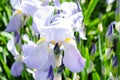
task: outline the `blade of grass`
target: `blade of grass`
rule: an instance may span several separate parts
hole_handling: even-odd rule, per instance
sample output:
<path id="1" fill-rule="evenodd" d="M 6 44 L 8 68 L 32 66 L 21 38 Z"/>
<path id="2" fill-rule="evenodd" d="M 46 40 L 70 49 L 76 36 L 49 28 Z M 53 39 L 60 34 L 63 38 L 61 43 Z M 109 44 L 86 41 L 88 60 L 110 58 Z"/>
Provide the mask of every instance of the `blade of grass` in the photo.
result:
<path id="1" fill-rule="evenodd" d="M 0 62 L 2 65 L 5 71 L 5 73 L 9 80 L 11 77 L 10 70 L 3 60 L 1 54 L 0 57 Z"/>
<path id="2" fill-rule="evenodd" d="M 97 24 L 98 22 L 99 24 L 99 18 L 97 18 L 88 23 L 84 23 L 88 26 L 91 27 Z M 115 12 L 113 11 L 108 13 L 107 13 L 102 16 L 102 21 L 106 19 L 108 18 L 106 17 L 114 16 L 115 14 Z"/>
<path id="3" fill-rule="evenodd" d="M 90 0 L 90 2 L 88 6 L 88 8 L 85 12 L 85 16 L 84 14 L 85 17 L 84 21 L 85 19 L 85 23 L 90 17 L 96 6 L 99 0 Z"/>

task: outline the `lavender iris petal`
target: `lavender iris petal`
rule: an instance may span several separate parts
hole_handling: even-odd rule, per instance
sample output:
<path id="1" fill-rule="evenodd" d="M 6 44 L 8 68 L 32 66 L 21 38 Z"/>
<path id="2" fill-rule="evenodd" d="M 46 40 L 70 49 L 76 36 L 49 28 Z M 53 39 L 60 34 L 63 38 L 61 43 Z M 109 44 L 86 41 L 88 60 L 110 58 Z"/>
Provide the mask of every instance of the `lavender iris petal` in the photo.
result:
<path id="1" fill-rule="evenodd" d="M 10 32 L 14 32 L 19 29 L 20 25 L 21 27 L 21 23 L 22 19 L 21 21 L 22 14 L 17 14 L 19 15 L 14 15 L 11 19 L 6 29 L 5 30 L 5 31 Z"/>
<path id="2" fill-rule="evenodd" d="M 63 62 L 65 66 L 73 72 L 79 72 L 83 70 L 85 66 L 85 62 L 87 62 L 85 60 L 80 54 L 78 50 L 75 46 L 68 45 L 66 46 L 65 44 L 64 49 L 65 47 L 64 52 L 65 54 L 64 55 Z M 68 46 L 69 46 L 69 47 L 68 48 Z M 71 46 L 71 47 L 70 48 L 70 46 Z"/>
<path id="3" fill-rule="evenodd" d="M 19 35 L 17 31 L 16 30 L 14 35 L 15 37 L 15 43 L 17 44 L 18 43 L 20 39 Z"/>
<path id="4" fill-rule="evenodd" d="M 54 80 L 54 75 L 53 68 L 54 67 L 50 66 L 49 71 L 47 77 L 49 80 Z"/>
<path id="5" fill-rule="evenodd" d="M 12 75 L 18 77 L 16 76 L 20 76 L 24 68 L 24 66 L 22 62 L 21 61 L 17 61 L 19 62 L 15 62 L 12 66 L 11 69 L 11 73 Z"/>

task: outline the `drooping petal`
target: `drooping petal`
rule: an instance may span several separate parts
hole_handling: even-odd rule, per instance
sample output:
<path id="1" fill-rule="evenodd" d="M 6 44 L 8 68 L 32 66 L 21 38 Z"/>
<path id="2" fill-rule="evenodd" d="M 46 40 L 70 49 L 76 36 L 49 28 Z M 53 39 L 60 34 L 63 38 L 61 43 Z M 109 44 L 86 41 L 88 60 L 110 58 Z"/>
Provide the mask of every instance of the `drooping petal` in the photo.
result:
<path id="1" fill-rule="evenodd" d="M 85 66 L 85 62 L 87 62 L 85 60 L 81 55 L 76 46 L 70 43 L 64 43 L 64 55 L 63 62 L 65 66 L 73 72 L 79 72 L 83 70 Z"/>
<path id="2" fill-rule="evenodd" d="M 10 32 L 14 32 L 19 29 L 19 28 L 21 24 L 21 22 L 22 14 L 17 14 L 19 15 L 14 15 L 11 19 L 6 29 L 5 30 L 5 31 Z"/>
<path id="3" fill-rule="evenodd" d="M 48 71 L 37 70 L 35 73 L 35 80 L 49 80 L 47 79 Z"/>
<path id="4" fill-rule="evenodd" d="M 8 41 L 7 46 L 8 50 L 12 53 L 13 56 L 15 56 L 19 55 L 18 51 L 16 49 L 15 45 L 14 38 Z"/>
<path id="5" fill-rule="evenodd" d="M 19 62 L 15 62 L 12 66 L 11 69 L 11 73 L 12 75 L 18 77 L 16 76 L 20 76 L 24 68 L 24 66 L 22 62 L 20 60 Z"/>
<path id="6" fill-rule="evenodd" d="M 31 54 L 32 50 L 34 49 L 35 45 L 33 42 L 30 42 L 27 44 L 22 45 L 22 49 L 24 57 L 26 57 Z"/>
<path id="7" fill-rule="evenodd" d="M 36 71 L 35 74 L 35 80 L 54 80 L 54 76 L 53 69 L 52 65 L 49 65 L 49 68 L 48 66 L 46 70 L 42 69 Z"/>
<path id="8" fill-rule="evenodd" d="M 30 68 L 34 68 L 38 69 L 43 68 L 43 67 L 47 61 L 48 59 L 48 53 L 49 55 L 48 50 L 48 43 L 46 42 L 42 42 L 44 43 L 36 43 L 38 44 L 34 47 L 33 48 L 29 54 L 28 52 L 28 56 L 24 59 L 24 63 Z"/>

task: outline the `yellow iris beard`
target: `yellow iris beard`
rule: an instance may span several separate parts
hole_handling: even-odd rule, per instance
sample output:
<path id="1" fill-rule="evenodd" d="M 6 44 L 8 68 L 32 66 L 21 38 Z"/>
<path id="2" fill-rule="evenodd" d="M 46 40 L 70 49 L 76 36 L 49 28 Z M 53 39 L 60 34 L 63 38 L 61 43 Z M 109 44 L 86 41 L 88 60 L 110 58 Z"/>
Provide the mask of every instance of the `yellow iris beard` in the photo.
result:
<path id="1" fill-rule="evenodd" d="M 22 14 L 22 11 L 20 10 L 16 10 L 13 14 L 13 15 Z"/>
<path id="2" fill-rule="evenodd" d="M 43 42 L 47 39 L 44 38 L 41 38 L 36 42 L 39 43 Z"/>

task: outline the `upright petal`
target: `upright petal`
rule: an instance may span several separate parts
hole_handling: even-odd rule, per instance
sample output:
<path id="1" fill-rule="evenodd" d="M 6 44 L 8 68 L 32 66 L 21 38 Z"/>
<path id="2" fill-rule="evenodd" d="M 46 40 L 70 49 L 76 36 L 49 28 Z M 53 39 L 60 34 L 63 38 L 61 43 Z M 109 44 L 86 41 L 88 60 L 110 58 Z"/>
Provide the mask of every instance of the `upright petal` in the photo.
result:
<path id="1" fill-rule="evenodd" d="M 27 15 L 33 16 L 36 11 L 38 10 L 39 6 L 38 7 L 36 3 L 36 5 L 29 1 L 30 0 L 25 0 L 25 2 L 24 0 L 22 4 L 18 9 L 22 11 L 22 13 L 26 14 Z M 37 2 L 39 2 L 38 0 Z M 34 2 L 34 1 L 33 0 L 33 2 Z"/>
<path id="2" fill-rule="evenodd" d="M 12 53 L 13 56 L 15 56 L 19 55 L 18 51 L 16 49 L 15 45 L 14 38 L 8 41 L 7 46 L 8 50 Z"/>
<path id="3" fill-rule="evenodd" d="M 13 8 L 15 9 L 19 7 L 20 5 L 22 0 L 10 0 L 10 2 Z"/>
<path id="4" fill-rule="evenodd" d="M 58 0 L 53 0 L 54 4 L 55 7 L 59 9 L 60 7 L 60 1 Z"/>
<path id="5" fill-rule="evenodd" d="M 83 70 L 85 66 L 85 62 L 87 62 L 85 60 L 80 54 L 76 46 L 72 44 L 71 45 L 71 41 L 70 43 L 66 42 L 68 43 L 64 43 L 64 55 L 63 62 L 65 66 L 73 72 L 79 72 Z"/>
<path id="6" fill-rule="evenodd" d="M 78 7 L 76 3 L 70 2 L 64 2 L 61 4 L 61 8 L 66 17 L 68 17 L 76 13 L 77 11 L 78 13 Z"/>
<path id="7" fill-rule="evenodd" d="M 55 30 L 56 37 L 55 41 L 56 39 L 56 42 L 64 41 L 66 39 L 64 38 L 70 37 L 68 38 L 73 38 L 74 34 L 72 33 L 74 33 L 72 29 L 71 30 L 71 25 L 64 23 L 62 23 L 58 25 Z"/>
<path id="8" fill-rule="evenodd" d="M 39 29 L 41 37 L 45 38 L 47 41 L 55 41 L 55 35 L 56 37 L 55 31 L 55 27 L 53 26 L 49 26 L 45 27 L 41 27 L 40 31 Z"/>
<path id="9" fill-rule="evenodd" d="M 37 10 L 33 16 L 33 22 L 32 26 L 35 32 L 38 33 L 39 33 L 39 30 L 41 26 L 48 25 L 50 24 L 51 18 L 53 16 L 54 12 L 54 7 L 50 6 L 46 6 L 44 7 L 40 7 L 39 10 Z"/>
<path id="10" fill-rule="evenodd" d="M 15 62 L 12 66 L 11 69 L 11 73 L 12 75 L 18 77 L 16 76 L 20 76 L 24 68 L 24 66 L 22 62 L 20 60 L 19 62 Z"/>
<path id="11" fill-rule="evenodd" d="M 21 21 L 22 15 L 23 14 L 16 14 L 18 15 L 14 15 L 11 19 L 6 29 L 5 30 L 5 31 L 10 32 L 14 32 L 19 29 L 20 25 L 21 27 L 21 23 L 22 19 Z"/>
<path id="12" fill-rule="evenodd" d="M 74 34 L 73 35 L 73 30 L 71 29 L 71 25 L 70 25 L 65 22 L 65 24 L 63 21 L 62 23 L 50 26 L 44 27 L 43 26 L 40 30 L 41 34 L 40 32 L 41 36 L 41 37 L 45 37 L 48 41 L 52 41 L 59 42 L 64 41 L 66 37 L 68 37 L 73 38 Z"/>

